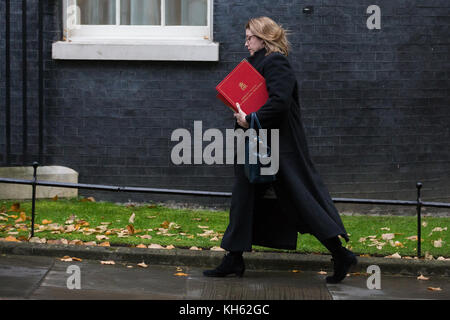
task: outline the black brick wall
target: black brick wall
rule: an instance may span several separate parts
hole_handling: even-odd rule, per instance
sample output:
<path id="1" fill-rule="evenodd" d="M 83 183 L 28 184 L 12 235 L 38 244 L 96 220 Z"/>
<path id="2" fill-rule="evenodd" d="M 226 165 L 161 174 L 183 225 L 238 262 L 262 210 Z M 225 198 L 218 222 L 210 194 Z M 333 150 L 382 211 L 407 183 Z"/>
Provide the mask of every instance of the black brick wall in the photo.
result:
<path id="1" fill-rule="evenodd" d="M 264 15 L 270 16 L 291 31 L 292 52 L 290 59 L 300 85 L 301 108 L 313 159 L 334 197 L 414 199 L 416 181 L 424 182 L 423 199 L 450 201 L 450 89 L 449 46 L 450 3 L 446 0 L 391 0 L 365 1 L 342 0 L 214 1 L 214 40 L 220 43 L 220 62 L 94 61 L 55 61 L 51 59 L 51 43 L 62 38 L 61 1 L 48 0 L 45 6 L 45 164 L 68 166 L 80 172 L 80 182 L 89 183 L 221 191 L 231 191 L 233 172 L 232 166 L 195 165 L 178 167 L 170 164 L 171 132 L 177 128 L 193 129 L 193 120 L 203 120 L 203 128 L 233 128 L 232 114 L 215 97 L 215 85 L 248 53 L 244 47 L 244 25 L 249 17 Z M 21 34 L 21 1 L 13 0 L 12 5 L 11 27 L 12 111 L 12 164 L 22 165 Z M 29 89 L 29 126 L 28 135 L 30 156 L 27 162 L 32 161 L 38 153 L 37 103 L 37 1 L 29 1 L 28 25 Z M 0 164 L 5 164 L 4 69 L 5 45 L 4 4 L 3 0 L 0 4 L 1 60 Z M 381 30 L 368 30 L 366 8 L 373 3 L 381 7 Z M 156 199 L 160 196 L 98 194 L 103 199 Z M 211 204 L 229 201 L 192 198 L 191 201 Z M 301 10 L 308 5 L 314 6 L 314 15 L 304 15 Z"/>

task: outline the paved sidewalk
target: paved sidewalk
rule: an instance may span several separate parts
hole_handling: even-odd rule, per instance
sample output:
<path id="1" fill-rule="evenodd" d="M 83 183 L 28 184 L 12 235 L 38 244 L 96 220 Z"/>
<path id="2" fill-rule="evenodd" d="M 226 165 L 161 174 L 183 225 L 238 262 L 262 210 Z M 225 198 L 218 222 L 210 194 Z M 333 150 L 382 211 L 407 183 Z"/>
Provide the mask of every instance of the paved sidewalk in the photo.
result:
<path id="1" fill-rule="evenodd" d="M 146 262 L 147 268 L 140 268 L 136 262 L 118 261 L 113 265 L 102 265 L 99 260 L 84 259 L 80 262 L 75 261 L 65 262 L 56 257 L 0 254 L 0 299 L 87 300 L 96 299 L 105 300 L 140 300 L 144 299 L 159 300 L 262 300 L 341 300 L 360 299 L 364 300 L 383 299 L 427 299 L 450 300 L 450 277 L 430 276 L 430 280 L 426 281 L 417 280 L 416 276 L 394 275 L 381 273 L 381 290 L 368 290 L 367 285 L 368 274 L 350 275 L 341 284 L 327 285 L 324 280 L 326 275 L 317 273 L 321 270 L 296 272 L 289 270 L 247 270 L 243 278 L 230 277 L 226 278 L 208 278 L 201 275 L 204 268 L 192 266 L 159 265 Z M 66 284 L 73 273 L 67 272 L 70 265 L 79 267 L 81 289 L 69 289 Z M 440 288 L 442 291 L 430 291 L 428 287 Z"/>
<path id="2" fill-rule="evenodd" d="M 248 271 L 243 278 L 230 277 L 226 278 L 207 278 L 202 275 L 202 269 L 197 267 L 185 267 L 150 265 L 146 268 L 142 268 L 134 264 L 121 262 L 114 265 L 102 265 L 99 261 L 87 260 L 80 262 L 62 262 L 54 258 L 7 255 L 0 257 L 0 283 L 4 284 L 0 287 L 0 294 L 1 298 L 40 299 L 150 299 L 178 300 L 182 299 L 207 300 L 246 300 L 311 299 L 326 300 L 331 299 L 325 284 L 318 275 L 311 278 L 309 274 L 294 274 L 287 272 L 272 272 Z M 68 290 L 67 281 L 71 274 L 66 272 L 70 265 L 75 265 L 80 268 L 81 282 L 81 289 Z"/>

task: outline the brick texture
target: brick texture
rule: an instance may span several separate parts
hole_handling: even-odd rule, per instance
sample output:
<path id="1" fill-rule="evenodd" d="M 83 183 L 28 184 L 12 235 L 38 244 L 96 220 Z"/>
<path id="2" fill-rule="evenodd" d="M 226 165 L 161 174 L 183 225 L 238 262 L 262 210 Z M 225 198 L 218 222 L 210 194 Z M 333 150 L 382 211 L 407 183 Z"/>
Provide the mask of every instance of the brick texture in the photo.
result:
<path id="1" fill-rule="evenodd" d="M 192 129 L 194 120 L 203 120 L 203 128 L 232 128 L 234 121 L 231 113 L 215 97 L 215 86 L 247 53 L 244 45 L 245 33 L 244 26 L 249 17 L 268 15 L 289 29 L 292 52 L 289 57 L 300 85 L 301 109 L 312 156 L 333 197 L 415 199 L 415 181 L 423 182 L 423 199 L 450 201 L 450 122 L 449 43 L 450 5 L 447 0 L 380 0 L 375 3 L 381 8 L 381 30 L 370 30 L 366 27 L 367 9 L 374 1 L 332 0 L 258 0 L 214 1 L 214 40 L 220 43 L 220 62 L 94 61 L 55 61 L 51 59 L 51 43 L 62 38 L 61 1 L 45 1 L 45 164 L 68 166 L 80 172 L 80 182 L 89 183 L 221 191 L 231 191 L 233 180 L 233 166 L 205 165 L 176 166 L 170 163 L 170 152 L 175 143 L 170 141 L 172 130 L 179 128 Z M 21 20 L 21 1 L 13 0 L 11 10 L 12 160 L 15 165 L 33 161 L 38 154 L 37 49 L 37 1 L 28 4 L 28 144 L 29 159 L 22 157 Z M 222 199 L 178 198 L 168 196 L 96 193 L 89 191 L 81 194 L 92 194 L 105 199 L 133 200 L 168 199 L 196 202 L 206 204 L 228 202 Z M 0 113 L 0 165 L 5 163 L 5 117 L 3 106 Z M 3 0 L 0 4 L 1 25 L 0 60 L 5 61 L 5 6 Z M 2 62 L 0 83 L 1 105 L 4 106 L 5 89 L 4 64 Z M 309 15 L 302 13 L 304 6 L 314 6 L 314 13 Z"/>

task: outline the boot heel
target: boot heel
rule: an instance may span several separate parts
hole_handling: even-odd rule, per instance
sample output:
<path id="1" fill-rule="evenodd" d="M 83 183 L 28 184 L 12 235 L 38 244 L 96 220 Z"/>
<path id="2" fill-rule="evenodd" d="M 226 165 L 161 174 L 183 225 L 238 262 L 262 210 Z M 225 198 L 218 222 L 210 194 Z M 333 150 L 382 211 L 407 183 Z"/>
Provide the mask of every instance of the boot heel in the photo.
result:
<path id="1" fill-rule="evenodd" d="M 244 274 L 245 270 L 246 269 L 241 269 L 243 270 L 236 271 L 235 273 L 237 277 L 242 278 Z"/>

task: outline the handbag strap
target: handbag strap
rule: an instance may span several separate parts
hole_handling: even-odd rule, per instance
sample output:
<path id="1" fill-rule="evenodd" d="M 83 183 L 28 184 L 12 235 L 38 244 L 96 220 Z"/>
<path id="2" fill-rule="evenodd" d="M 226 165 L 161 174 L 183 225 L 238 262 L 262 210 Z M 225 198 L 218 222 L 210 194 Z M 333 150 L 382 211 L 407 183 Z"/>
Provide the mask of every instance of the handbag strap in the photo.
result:
<path id="1" fill-rule="evenodd" d="M 254 124 L 256 121 L 256 124 L 258 128 L 258 129 L 262 129 L 262 128 L 260 124 L 259 120 L 255 112 L 251 113 L 251 119 L 250 128 L 253 128 L 254 130 Z"/>

